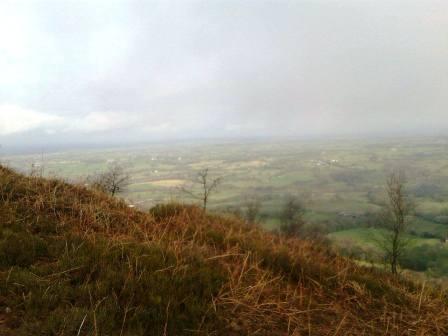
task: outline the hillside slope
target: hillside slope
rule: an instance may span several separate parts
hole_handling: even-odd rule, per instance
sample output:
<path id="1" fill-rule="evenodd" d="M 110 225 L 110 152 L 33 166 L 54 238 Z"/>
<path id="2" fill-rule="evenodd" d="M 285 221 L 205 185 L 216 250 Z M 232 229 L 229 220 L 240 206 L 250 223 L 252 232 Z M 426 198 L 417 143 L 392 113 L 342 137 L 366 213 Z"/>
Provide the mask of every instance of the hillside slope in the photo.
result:
<path id="1" fill-rule="evenodd" d="M 360 267 L 311 242 L 282 238 L 245 225 L 234 219 L 203 214 L 199 208 L 174 205 L 160 206 L 147 213 L 131 209 L 124 203 L 100 193 L 59 181 L 23 176 L 0 166 L 0 335 L 448 335 L 448 315 L 446 294 L 394 278 L 377 270 Z"/>

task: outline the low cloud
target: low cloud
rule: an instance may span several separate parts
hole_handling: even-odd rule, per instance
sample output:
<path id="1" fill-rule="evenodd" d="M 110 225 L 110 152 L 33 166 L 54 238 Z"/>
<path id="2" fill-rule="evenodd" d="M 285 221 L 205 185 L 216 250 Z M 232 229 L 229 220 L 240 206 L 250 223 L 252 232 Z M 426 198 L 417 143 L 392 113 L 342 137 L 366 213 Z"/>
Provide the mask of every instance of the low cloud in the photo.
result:
<path id="1" fill-rule="evenodd" d="M 135 127 L 141 126 L 141 120 L 132 115 L 128 117 L 125 113 L 115 112 L 94 112 L 81 116 L 62 116 L 44 113 L 10 104 L 0 105 L 0 136 L 5 136 L 29 132 L 31 131 L 40 130 L 47 134 L 60 134 L 77 132 L 84 133 L 88 133 L 107 132 L 119 129 L 129 129 Z"/>
<path id="2" fill-rule="evenodd" d="M 138 125 L 138 118 L 131 115 L 129 116 L 122 112 L 93 112 L 81 117 L 74 117 L 70 120 L 65 121 L 65 126 L 64 131 L 75 132 L 77 131 L 85 133 L 96 132 L 104 132 L 119 129 L 127 129 L 135 127 Z"/>
<path id="3" fill-rule="evenodd" d="M 39 112 L 29 109 L 23 108 L 19 106 L 8 104 L 0 105 L 0 135 L 3 136 L 30 131 L 37 129 L 42 129 L 50 131 L 56 126 L 63 123 L 63 119 L 57 116 Z"/>

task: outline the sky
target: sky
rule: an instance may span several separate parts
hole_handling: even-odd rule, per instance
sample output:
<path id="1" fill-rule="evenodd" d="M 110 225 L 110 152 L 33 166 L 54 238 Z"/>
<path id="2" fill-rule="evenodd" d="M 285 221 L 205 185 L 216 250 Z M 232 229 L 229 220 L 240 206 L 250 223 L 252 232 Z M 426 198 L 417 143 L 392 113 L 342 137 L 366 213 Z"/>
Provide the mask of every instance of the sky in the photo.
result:
<path id="1" fill-rule="evenodd" d="M 1 0 L 0 5 L 0 142 L 4 147 L 37 145 L 119 143 L 142 141 L 196 138 L 270 136 L 307 136 L 407 134 L 441 134 L 448 129 L 448 0 L 311 0 L 307 1 L 221 0 L 190 1 L 42 0 Z"/>

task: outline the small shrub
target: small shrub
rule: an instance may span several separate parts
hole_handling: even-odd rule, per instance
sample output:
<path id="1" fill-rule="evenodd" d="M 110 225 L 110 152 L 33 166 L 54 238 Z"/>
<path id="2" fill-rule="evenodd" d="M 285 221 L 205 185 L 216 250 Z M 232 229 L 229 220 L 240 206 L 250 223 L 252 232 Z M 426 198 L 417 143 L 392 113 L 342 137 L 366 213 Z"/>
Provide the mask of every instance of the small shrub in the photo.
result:
<path id="1" fill-rule="evenodd" d="M 177 203 L 169 203 L 165 204 L 158 204 L 150 209 L 149 211 L 152 216 L 158 221 L 164 220 L 164 219 L 172 217 L 177 216 L 183 212 L 186 208 L 185 206 Z"/>
<path id="2" fill-rule="evenodd" d="M 48 252 L 46 242 L 42 239 L 36 236 L 26 233 L 13 233 L 6 236 L 0 243 L 0 265 L 3 267 L 17 266 L 26 267 L 30 265 L 40 258 L 47 256 Z"/>

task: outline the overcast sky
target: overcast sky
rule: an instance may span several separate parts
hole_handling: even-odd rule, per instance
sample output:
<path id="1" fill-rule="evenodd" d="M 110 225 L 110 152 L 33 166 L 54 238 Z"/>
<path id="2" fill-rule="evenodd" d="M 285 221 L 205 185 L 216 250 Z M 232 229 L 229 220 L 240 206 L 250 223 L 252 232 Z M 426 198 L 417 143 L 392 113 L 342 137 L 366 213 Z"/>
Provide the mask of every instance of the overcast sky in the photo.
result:
<path id="1" fill-rule="evenodd" d="M 24 144 L 86 143 L 140 141 L 159 139 L 276 135 L 280 136 L 398 134 L 442 132 L 448 129 L 448 1 L 422 0 L 346 0 L 274 1 L 252 0 L 161 1 L 1 0 L 0 5 L 0 142 L 5 145 Z"/>

